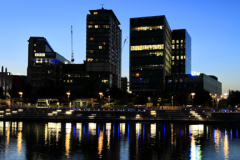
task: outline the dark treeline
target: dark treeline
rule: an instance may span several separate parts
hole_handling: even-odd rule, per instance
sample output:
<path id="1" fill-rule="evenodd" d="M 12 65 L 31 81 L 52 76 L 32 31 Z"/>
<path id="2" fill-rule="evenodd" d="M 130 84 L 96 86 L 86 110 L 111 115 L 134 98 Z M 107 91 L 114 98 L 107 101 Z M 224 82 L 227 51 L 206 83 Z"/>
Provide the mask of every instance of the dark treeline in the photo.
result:
<path id="1" fill-rule="evenodd" d="M 70 95 L 69 100 L 71 101 L 77 98 L 93 98 L 104 104 L 109 102 L 109 95 L 110 97 L 110 103 L 117 105 L 133 105 L 137 104 L 141 105 L 146 105 L 146 103 L 153 103 L 154 106 L 160 105 L 172 105 L 176 106 L 191 105 L 197 106 L 201 105 L 202 106 L 215 107 L 218 105 L 219 108 L 223 107 L 235 106 L 240 104 L 240 91 L 230 91 L 227 99 L 222 99 L 218 100 L 211 97 L 209 92 L 203 89 L 196 92 L 195 93 L 194 97 L 191 96 L 191 92 L 187 92 L 183 91 L 179 93 L 175 94 L 171 94 L 167 88 L 163 91 L 159 91 L 154 94 L 149 95 L 149 93 L 139 92 L 141 93 L 133 95 L 129 93 L 125 90 L 123 91 L 116 87 L 108 88 L 108 85 L 103 84 L 98 88 L 91 80 L 82 88 L 77 88 L 70 90 Z M 68 98 L 66 94 L 69 90 L 64 86 L 54 84 L 52 80 L 48 80 L 45 84 L 38 89 L 33 91 L 33 87 L 28 83 L 25 87 L 16 88 L 13 86 L 9 93 L 13 97 L 19 97 L 19 91 L 23 92 L 23 101 L 26 103 L 36 103 L 38 98 L 57 98 L 60 103 L 68 103 Z M 0 99 L 4 99 L 3 90 L 0 86 Z M 99 92 L 103 93 L 103 97 L 100 97 Z"/>

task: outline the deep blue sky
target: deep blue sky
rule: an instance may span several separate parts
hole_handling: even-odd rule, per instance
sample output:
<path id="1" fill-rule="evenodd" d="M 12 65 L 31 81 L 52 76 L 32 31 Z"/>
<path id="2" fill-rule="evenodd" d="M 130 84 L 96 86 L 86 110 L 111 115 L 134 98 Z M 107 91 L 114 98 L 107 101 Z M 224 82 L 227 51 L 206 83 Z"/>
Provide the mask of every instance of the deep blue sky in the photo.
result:
<path id="1" fill-rule="evenodd" d="M 224 94 L 228 89 L 235 90 L 240 90 L 240 64 L 239 66 L 240 57 L 239 50 L 240 34 L 239 30 L 240 22 L 240 0 L 144 0 L 123 0 L 119 1 L 113 0 L 87 0 L 89 1 L 76 0 L 2 0 L 0 7 L 0 49 L 0 65 L 6 67 L 13 74 L 27 75 L 28 41 L 30 36 L 44 36 L 49 42 L 54 50 L 70 60 L 71 56 L 71 24 L 73 27 L 73 39 L 74 45 L 75 63 L 81 63 L 85 60 L 86 50 L 86 16 L 89 12 L 89 10 L 102 8 L 100 4 L 105 4 L 104 8 L 113 10 L 121 23 L 122 35 L 122 40 L 129 35 L 129 18 L 148 16 L 165 15 L 170 25 L 171 29 L 187 29 L 192 39 L 192 70 L 211 75 L 217 76 L 222 85 Z M 123 49 L 122 58 L 122 76 L 129 76 L 129 43 L 127 43 Z"/>

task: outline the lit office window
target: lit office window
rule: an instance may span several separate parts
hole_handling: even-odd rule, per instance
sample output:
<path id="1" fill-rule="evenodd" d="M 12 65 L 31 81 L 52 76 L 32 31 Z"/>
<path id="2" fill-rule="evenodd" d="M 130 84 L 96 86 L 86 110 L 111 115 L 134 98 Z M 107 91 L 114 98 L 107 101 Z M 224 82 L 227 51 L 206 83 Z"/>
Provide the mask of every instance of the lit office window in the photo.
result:
<path id="1" fill-rule="evenodd" d="M 149 52 L 150 57 L 152 55 L 159 56 L 163 56 L 163 52 L 161 51 L 158 51 L 154 52 Z"/>
<path id="2" fill-rule="evenodd" d="M 183 43 L 183 40 L 181 40 L 181 43 Z"/>
<path id="3" fill-rule="evenodd" d="M 109 28 L 109 25 L 103 25 L 103 28 Z"/>
<path id="4" fill-rule="evenodd" d="M 108 83 L 108 80 L 102 80 L 102 83 Z"/>
<path id="5" fill-rule="evenodd" d="M 175 63 L 176 62 L 172 61 L 172 65 L 175 65 Z"/>
<path id="6" fill-rule="evenodd" d="M 99 46 L 99 49 L 102 49 L 102 46 Z"/>
<path id="7" fill-rule="evenodd" d="M 185 57 L 181 56 L 181 60 L 182 59 Z"/>
<path id="8" fill-rule="evenodd" d="M 146 50 L 153 50 L 164 49 L 164 45 L 162 44 L 158 44 L 156 45 L 145 45 L 135 46 L 131 46 L 131 51 L 135 51 Z"/>
<path id="9" fill-rule="evenodd" d="M 33 51 L 36 52 L 36 50 Z"/>
<path id="10" fill-rule="evenodd" d="M 172 56 L 172 60 L 176 59 L 175 58 L 175 56 Z"/>
<path id="11" fill-rule="evenodd" d="M 88 25 L 88 28 L 93 28 L 93 25 Z"/>
<path id="12" fill-rule="evenodd" d="M 137 27 L 131 28 L 131 31 L 140 31 L 153 30 L 162 30 L 163 28 L 163 26 L 140 26 L 142 27 Z"/>
<path id="13" fill-rule="evenodd" d="M 35 57 L 45 57 L 45 53 L 35 53 Z"/>
<path id="14" fill-rule="evenodd" d="M 176 56 L 176 60 L 179 60 L 179 56 Z"/>
<path id="15" fill-rule="evenodd" d="M 172 44 L 176 43 L 175 42 L 175 40 L 172 40 Z"/>
<path id="16" fill-rule="evenodd" d="M 106 45 L 106 42 L 103 42 L 103 45 Z"/>
<path id="17" fill-rule="evenodd" d="M 88 62 L 92 62 L 93 60 L 93 58 L 88 58 L 87 60 Z"/>
<path id="18" fill-rule="evenodd" d="M 91 42 L 93 40 L 95 39 L 92 37 L 90 37 Z"/>
<path id="19" fill-rule="evenodd" d="M 36 44 L 33 45 L 36 46 Z"/>
<path id="20" fill-rule="evenodd" d="M 181 44 L 181 49 L 183 49 L 183 44 Z"/>
<path id="21" fill-rule="evenodd" d="M 184 54 L 184 58 L 185 60 L 185 56 Z"/>
<path id="22" fill-rule="evenodd" d="M 93 12 L 94 15 L 98 14 L 98 12 Z"/>
<path id="23" fill-rule="evenodd" d="M 175 45 L 172 45 L 172 49 L 175 49 Z"/>
<path id="24" fill-rule="evenodd" d="M 179 40 L 176 40 L 176 43 L 179 43 Z"/>
<path id="25" fill-rule="evenodd" d="M 98 28 L 98 25 L 95 25 L 95 28 Z"/>
<path id="26" fill-rule="evenodd" d="M 179 45 L 176 45 L 176 49 L 179 49 Z"/>

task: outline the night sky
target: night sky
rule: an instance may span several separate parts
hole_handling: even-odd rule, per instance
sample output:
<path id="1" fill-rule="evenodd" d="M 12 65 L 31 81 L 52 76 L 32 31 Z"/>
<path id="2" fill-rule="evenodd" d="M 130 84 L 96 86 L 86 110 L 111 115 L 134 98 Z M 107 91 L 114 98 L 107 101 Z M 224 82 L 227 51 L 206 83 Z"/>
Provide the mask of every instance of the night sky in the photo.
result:
<path id="1" fill-rule="evenodd" d="M 113 0 L 90 0 L 86 1 L 78 0 L 2 0 L 0 6 L 0 38 L 0 65 L 6 67 L 13 74 L 27 75 L 28 41 L 30 36 L 42 36 L 46 38 L 54 50 L 69 60 L 71 59 L 71 24 L 73 27 L 73 43 L 75 63 L 82 63 L 86 58 L 86 15 L 89 14 L 89 10 L 100 9 L 103 3 L 105 9 L 112 9 L 121 23 L 120 27 L 122 30 L 122 41 L 124 41 L 125 37 L 129 37 L 129 19 L 135 17 L 165 15 L 167 19 L 171 29 L 186 29 L 190 35 L 192 40 L 192 70 L 210 75 L 215 75 L 222 84 L 223 94 L 229 90 L 240 90 L 240 62 L 240 55 L 238 50 L 240 39 L 240 34 L 239 30 L 240 22 L 240 0 L 157 0 L 150 0 L 146 1 L 138 0 L 123 0 L 119 1 Z M 122 52 L 122 77 L 126 76 L 129 77 L 129 39 Z"/>

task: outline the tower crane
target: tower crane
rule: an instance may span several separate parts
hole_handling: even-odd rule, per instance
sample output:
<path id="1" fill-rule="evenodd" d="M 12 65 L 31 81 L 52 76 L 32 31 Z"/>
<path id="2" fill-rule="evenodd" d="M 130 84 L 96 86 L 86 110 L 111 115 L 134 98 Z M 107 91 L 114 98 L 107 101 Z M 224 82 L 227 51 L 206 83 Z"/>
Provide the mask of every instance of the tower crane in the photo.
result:
<path id="1" fill-rule="evenodd" d="M 123 49 L 128 38 L 129 37 L 126 37 L 123 44 L 122 51 Z"/>
<path id="2" fill-rule="evenodd" d="M 73 45 L 73 34 L 72 25 L 71 28 L 71 62 L 74 62 L 74 58 Z"/>

